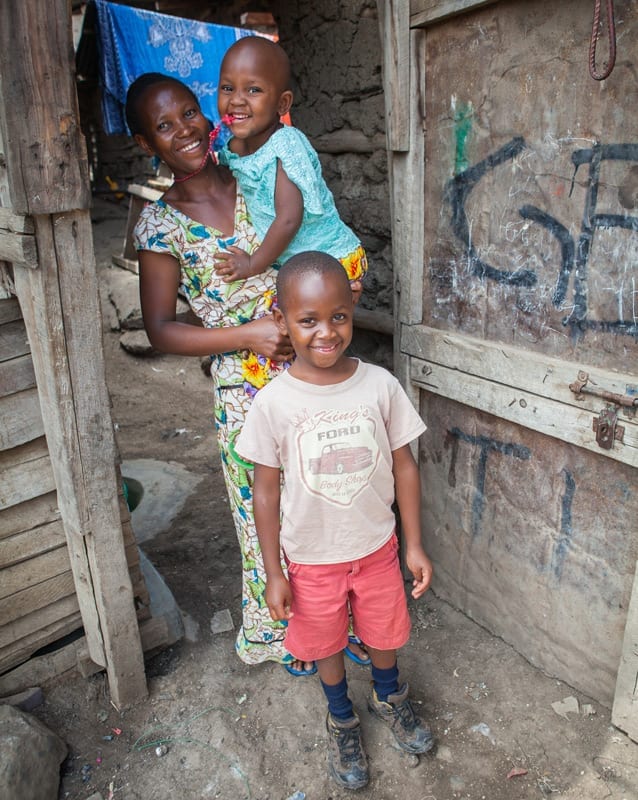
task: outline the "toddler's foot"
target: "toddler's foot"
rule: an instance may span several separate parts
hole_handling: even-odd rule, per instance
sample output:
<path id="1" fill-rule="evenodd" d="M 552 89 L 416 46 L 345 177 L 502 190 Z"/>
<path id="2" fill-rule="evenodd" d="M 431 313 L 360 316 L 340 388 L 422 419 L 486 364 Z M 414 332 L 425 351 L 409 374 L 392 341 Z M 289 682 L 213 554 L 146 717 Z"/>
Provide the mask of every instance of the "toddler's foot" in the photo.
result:
<path id="1" fill-rule="evenodd" d="M 328 712 L 326 723 L 328 735 L 328 763 L 331 776 L 338 785 L 346 789 L 355 790 L 362 788 L 367 785 L 369 778 L 367 759 L 362 744 L 359 718 L 355 715 L 350 720 L 342 720 L 334 717 Z"/>
<path id="2" fill-rule="evenodd" d="M 409 684 L 405 683 L 397 693 L 389 695 L 386 703 L 379 700 L 374 689 L 368 700 L 368 707 L 371 713 L 378 717 L 391 729 L 398 744 L 406 752 L 415 754 L 428 752 L 434 745 L 434 740 L 429 726 L 416 716 L 408 698 Z"/>

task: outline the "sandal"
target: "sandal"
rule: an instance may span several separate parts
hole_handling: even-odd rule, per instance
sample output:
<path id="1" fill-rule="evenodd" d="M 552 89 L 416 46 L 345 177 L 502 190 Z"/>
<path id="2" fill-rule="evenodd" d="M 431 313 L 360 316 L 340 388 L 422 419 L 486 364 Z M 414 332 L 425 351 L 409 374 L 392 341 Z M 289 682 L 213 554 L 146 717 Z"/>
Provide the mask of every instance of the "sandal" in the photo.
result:
<path id="1" fill-rule="evenodd" d="M 356 635 L 349 635 L 348 637 L 349 645 L 344 648 L 344 652 L 346 656 L 356 663 L 363 666 L 367 666 L 371 664 L 371 659 L 369 655 L 364 659 L 350 648 L 350 644 L 355 644 L 364 647 L 363 643 Z"/>
<path id="2" fill-rule="evenodd" d="M 314 675 L 317 671 L 317 667 L 314 661 L 311 670 L 303 669 L 298 669 L 293 666 L 293 664 L 284 664 L 286 671 L 290 674 L 296 677 L 305 676 L 309 676 Z"/>

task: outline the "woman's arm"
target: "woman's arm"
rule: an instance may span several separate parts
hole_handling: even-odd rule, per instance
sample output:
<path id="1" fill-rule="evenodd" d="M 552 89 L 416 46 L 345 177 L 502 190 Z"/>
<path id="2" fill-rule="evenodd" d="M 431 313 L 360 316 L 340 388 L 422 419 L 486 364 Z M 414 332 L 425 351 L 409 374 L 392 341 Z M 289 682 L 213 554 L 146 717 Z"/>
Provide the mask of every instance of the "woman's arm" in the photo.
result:
<path id="1" fill-rule="evenodd" d="M 289 340 L 280 333 L 270 315 L 242 325 L 217 328 L 206 328 L 176 321 L 176 306 L 180 272 L 178 262 L 173 256 L 143 250 L 138 252 L 139 260 L 140 294 L 144 325 L 151 344 L 158 350 L 179 355 L 200 356 L 246 349 L 275 360 L 282 361 L 290 359 L 293 352 Z"/>
<path id="2" fill-rule="evenodd" d="M 216 261 L 219 265 L 216 270 L 226 283 L 259 274 L 276 262 L 298 231 L 302 222 L 304 207 L 301 191 L 287 176 L 279 160 L 278 162 L 274 196 L 275 218 L 268 230 L 261 245 L 250 255 L 235 247 L 228 247 L 229 254 L 221 253 L 216 256 Z"/>

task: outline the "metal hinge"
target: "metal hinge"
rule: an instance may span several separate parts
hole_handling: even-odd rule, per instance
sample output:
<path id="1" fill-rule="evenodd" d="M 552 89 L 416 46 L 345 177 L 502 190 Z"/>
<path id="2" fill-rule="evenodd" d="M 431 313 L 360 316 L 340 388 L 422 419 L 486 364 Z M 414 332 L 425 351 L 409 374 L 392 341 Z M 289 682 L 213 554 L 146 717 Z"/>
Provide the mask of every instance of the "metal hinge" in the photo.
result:
<path id="1" fill-rule="evenodd" d="M 596 435 L 596 440 L 599 446 L 604 449 L 612 449 L 614 440 L 618 441 L 622 443 L 625 431 L 625 427 L 617 424 L 618 416 L 617 409 L 611 406 L 608 406 L 600 411 L 599 416 L 592 421 L 592 428 Z"/>

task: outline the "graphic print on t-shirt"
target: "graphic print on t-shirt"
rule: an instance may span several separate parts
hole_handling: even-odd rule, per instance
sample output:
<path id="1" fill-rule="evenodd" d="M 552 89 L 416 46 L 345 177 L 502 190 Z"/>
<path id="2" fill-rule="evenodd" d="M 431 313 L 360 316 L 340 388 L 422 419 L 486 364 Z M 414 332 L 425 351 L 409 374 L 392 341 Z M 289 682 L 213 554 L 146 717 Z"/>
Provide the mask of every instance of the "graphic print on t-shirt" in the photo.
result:
<path id="1" fill-rule="evenodd" d="M 326 409 L 305 417 L 295 423 L 299 431 L 296 442 L 302 483 L 309 492 L 337 505 L 346 506 L 365 488 L 378 462 L 379 450 L 375 436 L 375 422 L 365 405 L 355 409 L 343 410 Z"/>

